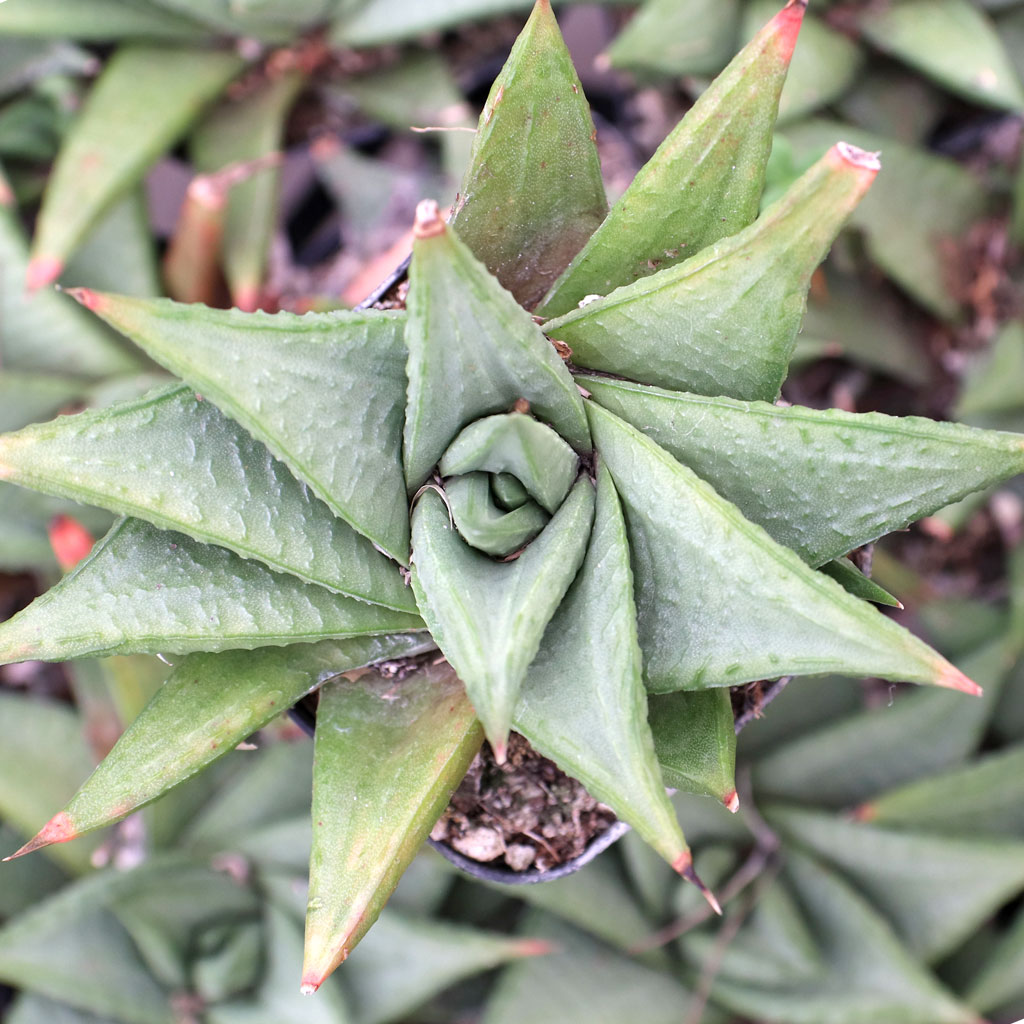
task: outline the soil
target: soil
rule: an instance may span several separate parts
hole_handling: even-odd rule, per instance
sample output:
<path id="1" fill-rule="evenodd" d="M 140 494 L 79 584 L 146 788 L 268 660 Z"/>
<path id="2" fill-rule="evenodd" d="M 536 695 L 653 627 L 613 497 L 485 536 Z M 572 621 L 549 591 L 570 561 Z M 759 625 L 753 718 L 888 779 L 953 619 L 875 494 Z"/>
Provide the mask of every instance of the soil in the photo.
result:
<path id="1" fill-rule="evenodd" d="M 590 796 L 581 784 L 563 773 L 554 763 L 538 754 L 522 736 L 513 732 L 510 737 L 506 764 L 498 765 L 486 743 L 430 835 L 433 840 L 443 842 L 472 860 L 507 867 L 515 871 L 547 871 L 581 854 L 592 840 L 616 821 L 613 811 Z"/>

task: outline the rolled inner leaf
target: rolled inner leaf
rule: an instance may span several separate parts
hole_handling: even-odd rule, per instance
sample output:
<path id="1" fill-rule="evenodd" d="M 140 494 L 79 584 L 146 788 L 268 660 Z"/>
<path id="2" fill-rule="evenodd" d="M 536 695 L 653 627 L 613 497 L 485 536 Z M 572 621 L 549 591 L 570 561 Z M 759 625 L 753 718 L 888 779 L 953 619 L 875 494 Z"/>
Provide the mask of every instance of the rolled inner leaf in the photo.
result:
<path id="1" fill-rule="evenodd" d="M 579 472 L 579 459 L 571 447 L 548 426 L 520 412 L 483 417 L 461 430 L 440 461 L 450 512 L 463 539 L 474 548 L 499 558 L 518 551 L 541 531 L 568 494 Z"/>

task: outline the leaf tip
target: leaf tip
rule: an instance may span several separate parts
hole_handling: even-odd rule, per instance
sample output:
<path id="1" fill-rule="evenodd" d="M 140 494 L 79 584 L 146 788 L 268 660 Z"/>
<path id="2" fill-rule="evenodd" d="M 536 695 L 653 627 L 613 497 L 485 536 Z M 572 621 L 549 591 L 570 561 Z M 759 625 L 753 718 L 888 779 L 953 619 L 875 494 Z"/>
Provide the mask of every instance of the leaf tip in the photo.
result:
<path id="1" fill-rule="evenodd" d="M 730 812 L 736 814 L 739 808 L 739 797 L 736 790 L 732 789 L 723 796 L 722 801 L 723 803 Z"/>
<path id="2" fill-rule="evenodd" d="M 261 292 L 258 284 L 247 283 L 238 286 L 234 291 L 233 300 L 235 307 L 244 312 L 255 312 L 260 308 Z"/>
<path id="3" fill-rule="evenodd" d="M 516 956 L 525 958 L 530 957 L 549 955 L 561 951 L 561 947 L 547 940 L 528 938 L 516 942 L 514 947 Z"/>
<path id="4" fill-rule="evenodd" d="M 807 0 L 791 0 L 777 13 L 770 26 L 772 36 L 776 39 L 780 55 L 783 61 L 787 63 L 791 60 L 802 24 L 807 5 Z"/>
<path id="5" fill-rule="evenodd" d="M 718 915 L 722 915 L 721 906 L 711 890 L 706 886 L 693 869 L 691 852 L 687 849 L 672 862 L 673 869 L 684 878 L 696 886 L 713 911 Z"/>
<path id="6" fill-rule="evenodd" d="M 494 739 L 490 740 L 493 755 L 495 760 L 498 765 L 505 765 L 507 758 L 507 737 L 499 739 Z"/>
<path id="7" fill-rule="evenodd" d="M 300 985 L 300 993 L 303 995 L 311 995 L 315 994 L 320 986 L 321 981 L 315 980 L 311 980 L 304 977 Z"/>
<path id="8" fill-rule="evenodd" d="M 956 690 L 972 696 L 980 696 L 984 693 L 982 687 L 972 680 L 950 663 L 943 660 L 938 666 L 935 678 L 935 685 Z"/>
<path id="9" fill-rule="evenodd" d="M 864 823 L 871 822 L 877 815 L 877 810 L 874 804 L 870 802 L 866 802 L 859 805 L 852 810 L 851 816 L 854 821 Z"/>
<path id="10" fill-rule="evenodd" d="M 45 256 L 38 256 L 31 259 L 27 267 L 25 277 L 25 287 L 28 292 L 35 292 L 42 288 L 55 282 L 60 275 L 64 266 L 63 261 L 55 257 Z"/>
<path id="11" fill-rule="evenodd" d="M 881 168 L 880 152 L 865 150 L 844 141 L 840 141 L 835 144 L 828 153 L 829 160 L 841 167 L 848 166 L 868 172 L 872 180 Z"/>
<path id="12" fill-rule="evenodd" d="M 73 824 L 69 815 L 62 810 L 56 815 L 27 843 L 14 853 L 3 859 L 5 863 L 36 851 L 47 846 L 66 842 L 77 837 L 78 833 Z"/>
<path id="13" fill-rule="evenodd" d="M 81 523 L 65 513 L 53 517 L 48 527 L 48 535 L 51 547 L 61 569 L 66 572 L 73 568 L 90 553 L 94 542 L 92 536 Z"/>
<path id="14" fill-rule="evenodd" d="M 98 312 L 103 304 L 102 301 L 103 296 L 99 293 L 91 289 L 83 287 L 77 287 L 75 288 L 66 289 L 66 293 L 72 298 L 87 309 L 93 312 Z"/>
<path id="15" fill-rule="evenodd" d="M 422 200 L 417 206 L 413 231 L 415 238 L 421 239 L 433 237 L 445 233 L 445 223 L 440 214 L 440 209 L 438 203 L 431 199 Z"/>

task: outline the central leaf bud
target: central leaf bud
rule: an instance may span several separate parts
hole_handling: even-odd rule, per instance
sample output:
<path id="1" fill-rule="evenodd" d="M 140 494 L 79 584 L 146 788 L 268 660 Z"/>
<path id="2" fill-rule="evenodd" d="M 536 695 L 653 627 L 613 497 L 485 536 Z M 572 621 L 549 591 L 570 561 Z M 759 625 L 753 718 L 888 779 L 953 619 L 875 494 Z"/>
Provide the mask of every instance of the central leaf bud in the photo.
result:
<path id="1" fill-rule="evenodd" d="M 458 530 L 468 544 L 488 554 L 504 558 L 518 551 L 541 531 L 568 494 L 579 472 L 579 459 L 573 450 L 554 430 L 523 412 L 481 418 L 461 431 L 442 457 L 440 467 L 451 512 Z"/>

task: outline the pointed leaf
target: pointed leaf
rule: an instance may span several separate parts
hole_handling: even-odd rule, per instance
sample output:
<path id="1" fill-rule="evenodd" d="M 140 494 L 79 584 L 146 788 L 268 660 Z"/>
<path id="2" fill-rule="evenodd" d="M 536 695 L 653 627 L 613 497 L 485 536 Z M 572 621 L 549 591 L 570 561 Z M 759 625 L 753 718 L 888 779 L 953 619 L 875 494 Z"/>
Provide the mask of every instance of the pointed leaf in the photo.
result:
<path id="1" fill-rule="evenodd" d="M 495 503 L 491 490 L 490 479 L 486 473 L 471 473 L 448 480 L 445 485 L 447 503 L 459 532 L 468 544 L 488 554 L 503 557 L 517 551 L 530 541 L 544 528 L 550 517 L 537 503 L 531 500 L 510 511 L 505 510 Z"/>
<path id="2" fill-rule="evenodd" d="M 432 646 L 414 634 L 305 644 L 281 649 L 194 655 L 182 660 L 165 684 L 67 805 L 23 852 L 70 839 L 121 819 L 206 767 L 311 691 L 338 674 L 380 660 L 415 654 Z"/>
<path id="3" fill-rule="evenodd" d="M 359 1024 L 384 1024 L 405 1019 L 423 1003 L 457 982 L 510 961 L 550 953 L 550 945 L 545 941 L 499 935 L 443 922 L 412 918 L 387 910 L 352 955 L 344 976 L 352 1001 L 354 1015 Z"/>
<path id="4" fill-rule="evenodd" d="M 480 119 L 469 164 L 451 220 L 457 234 L 522 305 L 532 309 L 604 219 L 607 207 L 590 110 L 548 0 L 539 0 L 491 89 Z"/>
<path id="5" fill-rule="evenodd" d="M 567 313 L 589 294 L 607 295 L 612 290 L 693 255 L 709 245 L 746 227 L 757 216 L 780 94 L 806 4 L 803 0 L 790 0 L 780 13 L 739 53 L 672 132 L 615 205 L 605 221 L 553 287 L 537 312 L 550 317 Z"/>
<path id="6" fill-rule="evenodd" d="M 786 128 L 781 136 L 791 144 L 799 166 L 805 166 L 840 138 L 866 150 L 884 150 L 885 172 L 852 216 L 851 224 L 862 232 L 869 257 L 914 299 L 942 318 L 956 320 L 962 307 L 957 295 L 949 286 L 953 268 L 948 254 L 950 243 L 960 242 L 974 223 L 986 213 L 988 198 L 983 186 L 968 170 L 953 161 L 900 142 L 838 122 L 814 119 Z"/>
<path id="7" fill-rule="evenodd" d="M 783 878 L 795 895 L 822 959 L 820 967 L 804 980 L 780 973 L 771 981 L 750 978 L 747 973 L 749 957 L 735 964 L 728 946 L 722 956 L 714 990 L 716 1001 L 737 1013 L 780 1024 L 819 1024 L 826 1020 L 840 1024 L 873 1024 L 885 1020 L 907 1024 L 977 1024 L 977 1014 L 956 1002 L 900 943 L 890 927 L 860 895 L 834 874 L 806 856 L 788 851 Z"/>
<path id="8" fill-rule="evenodd" d="M 170 654 L 243 649 L 423 630 L 419 616 L 358 601 L 274 572 L 224 549 L 199 543 L 183 535 L 159 530 L 139 520 L 124 519 L 95 547 L 91 555 L 59 583 L 0 627 L 0 661 L 57 660 L 96 655 L 164 652 Z"/>
<path id="9" fill-rule="evenodd" d="M 4 311 L 0 327 L 0 354 L 5 370 L 42 371 L 93 378 L 138 370 L 139 360 L 100 325 L 93 322 L 66 297 L 47 289 L 30 296 L 25 289 L 25 277 L 28 265 L 27 248 L 12 195 L 4 179 L 0 174 L 0 308 Z M 1 7 L 0 21 L 9 8 Z"/>
<path id="10" fill-rule="evenodd" d="M 158 985 L 142 962 L 126 930 L 109 909 L 112 900 L 136 886 L 136 871 L 152 878 L 152 863 L 130 872 L 106 871 L 83 878 L 0 929 L 0 979 L 88 1012 L 130 1024 L 176 1024 L 167 993 Z"/>
<path id="11" fill-rule="evenodd" d="M 883 8 L 865 10 L 858 21 L 864 36 L 881 51 L 902 61 L 969 100 L 1003 109 L 1018 111 L 1024 108 L 1024 91 L 995 26 L 989 17 L 968 0 L 903 0 Z"/>
<path id="12" fill-rule="evenodd" d="M 798 45 L 795 49 L 779 102 L 778 120 L 780 124 L 791 121 L 833 102 L 845 93 L 856 80 L 864 62 L 863 49 L 855 41 L 811 13 L 805 16 Z M 756 0 L 745 8 L 743 25 L 744 37 L 750 37 L 777 6 L 775 0 Z"/>
<path id="13" fill-rule="evenodd" d="M 322 690 L 317 718 L 313 800 L 313 839 L 302 990 L 314 992 L 344 959 L 373 924 L 409 862 L 413 859 L 481 745 L 482 733 L 462 687 L 449 665 L 427 666 L 399 683 L 371 672 L 352 680 L 329 684 Z"/>
<path id="14" fill-rule="evenodd" d="M 542 1024 L 556 1020 L 561 1024 L 609 1024 L 628 1020 L 636 1024 L 678 1024 L 691 996 L 671 975 L 652 970 L 557 920 L 533 910 L 521 919 L 520 928 L 525 934 L 537 935 L 557 945 L 559 952 L 517 964 L 503 971 L 483 1015 L 483 1024 Z"/>
<path id="15" fill-rule="evenodd" d="M 529 402 L 535 415 L 548 423 L 579 452 L 590 450 L 590 440 L 581 398 L 562 361 L 531 318 L 495 280 L 441 220 L 435 203 L 425 202 L 419 206 L 407 304 L 409 319 L 407 329 L 409 391 L 404 458 L 409 489 L 421 485 L 460 429 L 483 415 L 509 411 L 520 398 Z"/>
<path id="16" fill-rule="evenodd" d="M 808 674 L 838 672 L 937 684 L 975 692 L 978 688 L 935 651 L 866 604 L 846 594 L 838 584 L 807 567 L 792 551 L 779 545 L 706 484 L 642 434 L 591 402 L 587 407 L 596 444 L 613 477 L 625 509 L 636 575 L 640 643 L 645 655 L 645 680 L 652 693 L 728 685 L 791 673 Z"/>
<path id="17" fill-rule="evenodd" d="M 816 812 L 774 805 L 765 808 L 766 819 L 792 842 L 839 868 L 892 923 L 911 953 L 929 963 L 953 951 L 996 910 L 1024 888 L 1024 842 L 989 839 L 982 840 L 917 834 L 849 821 Z"/>
<path id="18" fill-rule="evenodd" d="M 900 693 L 888 707 L 852 715 L 778 747 L 758 764 L 754 776 L 758 794 L 838 808 L 848 807 L 894 786 L 957 764 L 975 750 L 996 704 L 1009 666 L 1002 643 L 998 641 L 961 660 L 964 669 L 985 687 L 981 700 L 965 702 L 955 694 L 939 692 Z"/>
<path id="19" fill-rule="evenodd" d="M 80 718 L 65 705 L 31 698 L 5 690 L 0 692 L 0 816 L 24 837 L 31 836 L 40 825 L 48 809 L 61 805 L 74 791 L 79 779 L 93 768 L 94 761 L 84 737 Z M 78 848 L 53 851 L 52 860 L 76 874 L 88 870 L 90 856 L 97 844 L 85 843 Z M 0 867 L 0 875 L 6 887 L 8 877 Z"/>
<path id="20" fill-rule="evenodd" d="M 613 67 L 672 76 L 715 74 L 721 70 L 735 50 L 741 7 L 737 0 L 647 0 L 617 36 L 607 51 L 607 59 Z"/>
<path id="21" fill-rule="evenodd" d="M 900 828 L 912 828 L 940 834 L 965 836 L 998 835 L 1024 836 L 1024 745 L 1017 745 L 983 757 L 941 774 L 929 776 L 887 792 L 858 808 L 856 814 L 859 820 Z"/>
<path id="22" fill-rule="evenodd" d="M 733 812 L 739 807 L 735 778 L 736 738 L 731 700 L 728 689 L 723 689 L 650 695 L 648 715 L 656 753 L 666 785 L 674 789 L 711 796 L 719 800 Z"/>
<path id="23" fill-rule="evenodd" d="M 1024 925 L 1024 908 L 1018 913 L 998 945 L 991 951 L 982 968 L 972 980 L 965 994 L 965 999 L 972 1005 L 985 1012 L 1001 1007 L 1015 1000 L 1019 1002 L 1024 995 Z"/>
<path id="24" fill-rule="evenodd" d="M 197 167 L 203 173 L 217 172 L 230 165 L 258 159 L 279 150 L 282 144 L 286 118 L 305 81 L 303 74 L 293 72 L 270 77 L 240 100 L 221 104 L 204 120 L 192 138 L 191 147 Z M 232 188 L 228 200 L 223 246 L 223 263 L 234 304 L 244 310 L 257 309 L 272 236 L 277 221 L 280 167 L 266 167 Z"/>
<path id="25" fill-rule="evenodd" d="M 504 758 L 504 749 L 519 691 L 539 647 L 545 629 L 576 574 L 586 552 L 594 510 L 594 492 L 589 480 L 582 477 L 545 529 L 515 561 L 496 562 L 470 548 L 452 528 L 442 499 L 432 490 L 425 491 L 413 514 L 414 566 L 412 580 L 420 609 L 434 639 L 463 680 L 500 763 Z"/>
<path id="26" fill-rule="evenodd" d="M 545 325 L 545 332 L 569 346 L 575 364 L 675 389 L 745 399 L 775 400 L 787 372 L 803 314 L 812 273 L 824 258 L 842 225 L 874 179 L 879 167 L 876 156 L 839 142 L 750 227 L 711 246 L 685 262 L 621 288 Z"/>
<path id="27" fill-rule="evenodd" d="M 79 0 L 34 0 L 27 4 L 20 1 L 0 8 L 0 35 L 52 37 L 59 36 L 81 40 L 103 42 L 128 37 L 190 41 L 204 40 L 209 35 L 199 24 L 167 12 L 118 0 L 91 0 L 87 9 Z"/>
<path id="28" fill-rule="evenodd" d="M 579 461 L 570 447 L 550 428 L 531 417 L 519 414 L 483 417 L 461 431 L 446 451 L 439 464 L 439 471 L 444 477 L 479 471 L 498 474 L 507 473 L 519 480 L 530 495 L 550 513 L 554 513 L 568 494 L 577 476 Z"/>
<path id="29" fill-rule="evenodd" d="M 302 934 L 300 925 L 287 911 L 270 902 L 264 910 L 265 960 L 258 989 L 249 1000 L 238 999 L 205 1008 L 203 1017 L 211 1024 L 354 1024 L 355 1018 L 348 1009 L 344 991 L 340 984 L 330 984 L 312 1001 L 298 991 L 294 981 L 300 975 L 302 960 Z"/>
<path id="30" fill-rule="evenodd" d="M 178 139 L 198 113 L 241 69 L 244 61 L 234 53 L 138 45 L 122 47 L 110 60 L 89 95 L 57 159 L 39 217 L 28 275 L 29 286 L 35 288 L 55 281 L 68 257 L 95 223 L 124 192 L 141 179 L 151 163 Z"/>
<path id="31" fill-rule="evenodd" d="M 828 562 L 821 566 L 821 571 L 837 582 L 850 594 L 863 600 L 888 607 L 903 608 L 902 603 L 862 572 L 849 558 L 843 557 Z"/>
<path id="32" fill-rule="evenodd" d="M 111 509 L 231 550 L 306 581 L 399 610 L 415 611 L 414 601 L 394 565 L 312 495 L 263 446 L 187 386 L 172 385 L 107 409 L 63 417 L 0 439 L 0 479 Z M 400 493 L 404 513 L 404 487 Z"/>
<path id="33" fill-rule="evenodd" d="M 166 300 L 145 300 L 81 291 L 77 298 L 184 380 L 264 444 L 341 517 L 394 558 L 405 561 L 408 547 L 408 519 L 399 452 L 406 383 L 401 335 L 404 316 L 382 312 L 314 314 L 246 314 L 177 304 Z"/>
<path id="34" fill-rule="evenodd" d="M 951 423 L 940 423 L 921 418 L 779 406 L 686 394 L 583 375 L 578 378 L 597 403 L 633 425 L 705 480 L 782 545 L 792 548 L 815 567 L 913 522 L 974 491 L 1024 471 L 1024 435 L 981 431 Z"/>
<path id="35" fill-rule="evenodd" d="M 626 821 L 678 871 L 689 867 L 692 859 L 668 799 L 647 720 L 647 702 L 642 680 L 641 653 L 637 638 L 629 549 L 621 510 L 609 473 L 602 464 L 598 469 L 595 519 L 584 563 L 546 631 L 538 653 L 528 671 L 514 716 L 515 727 L 535 748 L 584 785 L 590 793 Z"/>

